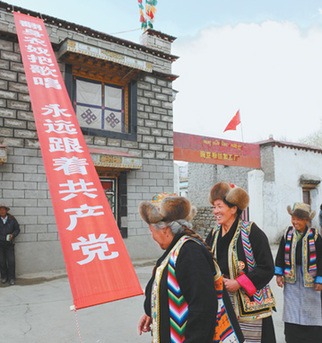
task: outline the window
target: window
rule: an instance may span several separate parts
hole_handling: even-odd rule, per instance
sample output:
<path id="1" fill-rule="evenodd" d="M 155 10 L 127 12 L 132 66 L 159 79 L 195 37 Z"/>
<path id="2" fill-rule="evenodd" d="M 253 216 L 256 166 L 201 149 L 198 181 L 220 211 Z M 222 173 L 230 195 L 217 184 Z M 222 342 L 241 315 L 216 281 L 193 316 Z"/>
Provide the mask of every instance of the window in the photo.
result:
<path id="1" fill-rule="evenodd" d="M 78 121 L 84 134 L 107 137 L 132 140 L 136 140 L 136 84 L 135 80 L 125 85 L 121 85 L 82 78 L 83 77 L 73 76 L 73 103 Z"/>
<path id="2" fill-rule="evenodd" d="M 320 177 L 318 176 L 304 174 L 300 176 L 300 184 L 302 188 L 302 192 L 303 202 L 310 205 L 311 206 L 315 206 L 316 204 L 317 192 L 317 188 L 321 181 Z"/>
<path id="3" fill-rule="evenodd" d="M 308 188 L 302 188 L 303 196 L 303 202 L 309 205 L 311 205 L 311 197 L 310 190 L 312 189 Z"/>
<path id="4" fill-rule="evenodd" d="M 120 86 L 76 78 L 75 79 L 75 101 L 74 99 L 75 110 L 80 126 L 86 128 L 91 128 L 122 133 L 128 133 L 128 113 L 125 113 L 125 103 L 124 99 L 127 92 L 127 87 Z"/>

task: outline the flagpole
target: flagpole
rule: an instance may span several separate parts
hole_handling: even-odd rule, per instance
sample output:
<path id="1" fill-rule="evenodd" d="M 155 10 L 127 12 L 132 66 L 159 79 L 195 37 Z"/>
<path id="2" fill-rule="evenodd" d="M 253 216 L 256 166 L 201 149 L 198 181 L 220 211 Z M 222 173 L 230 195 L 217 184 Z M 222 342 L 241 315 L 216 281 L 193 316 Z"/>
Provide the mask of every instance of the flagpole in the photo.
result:
<path id="1" fill-rule="evenodd" d="M 239 127 L 241 127 L 241 131 L 242 141 L 244 144 L 243 131 L 242 127 L 242 123 L 240 111 L 239 109 L 240 122 L 241 126 Z"/>

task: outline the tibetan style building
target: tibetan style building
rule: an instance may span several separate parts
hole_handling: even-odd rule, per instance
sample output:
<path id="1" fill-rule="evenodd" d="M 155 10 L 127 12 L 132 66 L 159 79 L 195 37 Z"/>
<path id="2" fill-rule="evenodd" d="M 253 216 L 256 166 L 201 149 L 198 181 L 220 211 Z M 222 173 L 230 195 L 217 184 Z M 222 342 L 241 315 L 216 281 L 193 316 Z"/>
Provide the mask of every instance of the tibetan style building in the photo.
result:
<path id="1" fill-rule="evenodd" d="M 132 259 L 155 258 L 159 252 L 138 212 L 139 201 L 151 199 L 156 192 L 173 192 L 173 118 L 172 107 L 173 95 L 172 82 L 177 77 L 171 73 L 172 63 L 178 58 L 171 54 L 171 44 L 176 38 L 151 29 L 144 32 L 140 44 L 125 40 L 76 24 L 0 2 L 0 200 L 11 208 L 10 213 L 15 216 L 20 224 L 21 232 L 16 241 L 16 252 L 17 274 L 64 268 L 64 263 L 43 163 L 16 32 L 13 11 L 43 19 L 79 123 L 83 133 L 93 161 L 122 236 Z"/>

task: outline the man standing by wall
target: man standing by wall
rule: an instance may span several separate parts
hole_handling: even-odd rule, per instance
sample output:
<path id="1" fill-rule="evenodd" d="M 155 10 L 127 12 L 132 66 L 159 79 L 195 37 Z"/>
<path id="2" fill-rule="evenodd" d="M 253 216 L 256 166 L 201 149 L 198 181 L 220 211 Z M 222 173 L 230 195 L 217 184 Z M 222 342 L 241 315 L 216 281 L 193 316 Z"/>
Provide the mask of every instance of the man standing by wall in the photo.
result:
<path id="1" fill-rule="evenodd" d="M 11 209 L 4 204 L 0 204 L 0 218 L 1 216 L 0 225 L 0 260 L 1 282 L 5 284 L 8 280 L 10 285 L 15 285 L 15 265 L 14 242 L 14 238 L 19 234 L 20 230 L 19 225 L 16 219 L 11 215 L 7 212 Z"/>

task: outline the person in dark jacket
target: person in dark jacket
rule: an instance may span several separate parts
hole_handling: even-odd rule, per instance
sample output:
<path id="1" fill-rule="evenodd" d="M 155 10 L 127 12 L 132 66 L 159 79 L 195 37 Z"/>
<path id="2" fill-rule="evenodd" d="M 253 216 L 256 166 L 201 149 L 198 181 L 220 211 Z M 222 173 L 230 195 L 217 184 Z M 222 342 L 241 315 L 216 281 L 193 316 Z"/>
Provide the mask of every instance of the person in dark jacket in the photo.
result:
<path id="1" fill-rule="evenodd" d="M 245 342 L 227 293 L 224 288 L 221 272 L 212 255 L 199 236 L 192 229 L 190 222 L 196 212 L 187 198 L 176 196 L 167 196 L 164 192 L 155 196 L 152 203 L 147 201 L 141 203 L 139 209 L 142 219 L 148 224 L 153 238 L 165 252 L 157 262 L 151 278 L 146 287 L 145 293 L 146 297 L 144 305 L 145 314 L 141 318 L 138 327 L 139 333 L 152 331 L 152 342 L 168 343 L 173 342 L 195 343 L 226 342 Z"/>
<path id="2" fill-rule="evenodd" d="M 241 220 L 240 215 L 247 208 L 249 201 L 249 196 L 245 190 L 232 184 L 220 182 L 214 185 L 210 191 L 209 200 L 212 205 L 217 224 L 207 237 L 206 242 L 211 248 L 223 275 L 226 288 L 230 296 L 242 331 L 247 342 L 260 343 L 275 343 L 276 340 L 272 318 L 272 310 L 275 306 L 275 300 L 269 285 L 270 281 L 274 275 L 274 263 L 268 240 L 265 234 L 255 223 Z"/>
<path id="3" fill-rule="evenodd" d="M 10 208 L 4 204 L 0 204 L 0 209 L 0 263 L 1 281 L 3 284 L 9 282 L 10 286 L 15 284 L 15 264 L 14 241 L 15 237 L 19 234 L 20 230 L 19 225 L 16 219 L 12 215 L 8 213 Z"/>

